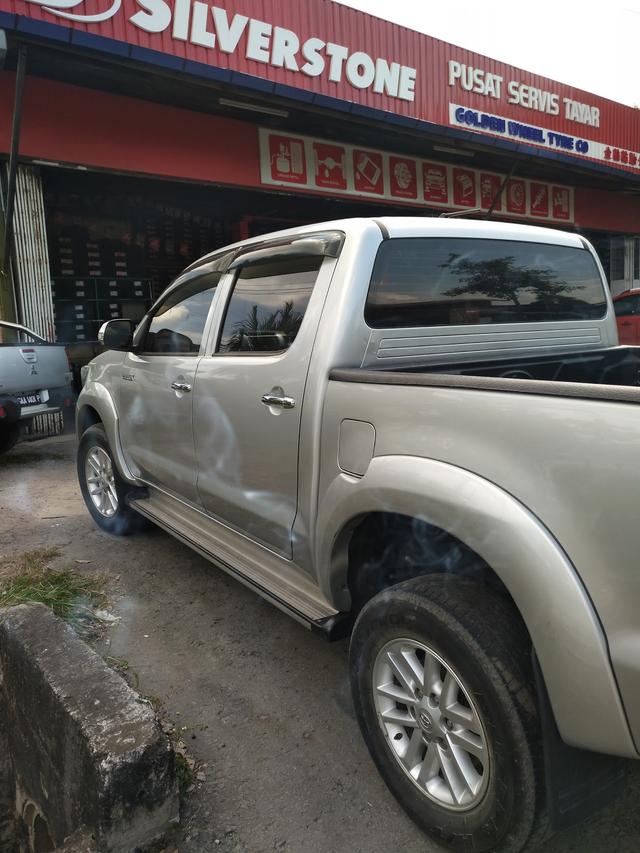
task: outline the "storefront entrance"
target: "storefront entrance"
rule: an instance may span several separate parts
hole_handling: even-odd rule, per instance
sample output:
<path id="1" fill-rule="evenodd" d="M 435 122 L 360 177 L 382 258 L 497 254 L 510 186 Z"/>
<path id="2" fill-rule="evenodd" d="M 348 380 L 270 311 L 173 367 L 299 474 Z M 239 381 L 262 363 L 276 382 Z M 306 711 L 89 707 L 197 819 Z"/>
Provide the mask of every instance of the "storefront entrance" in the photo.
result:
<path id="1" fill-rule="evenodd" d="M 72 361 L 77 367 L 95 354 L 99 326 L 107 320 L 124 316 L 137 322 L 180 271 L 202 255 L 235 241 L 308 222 L 364 215 L 406 213 L 406 209 L 360 201 L 290 195 L 279 192 L 246 190 L 44 167 L 42 179 L 56 339 L 68 345 Z"/>

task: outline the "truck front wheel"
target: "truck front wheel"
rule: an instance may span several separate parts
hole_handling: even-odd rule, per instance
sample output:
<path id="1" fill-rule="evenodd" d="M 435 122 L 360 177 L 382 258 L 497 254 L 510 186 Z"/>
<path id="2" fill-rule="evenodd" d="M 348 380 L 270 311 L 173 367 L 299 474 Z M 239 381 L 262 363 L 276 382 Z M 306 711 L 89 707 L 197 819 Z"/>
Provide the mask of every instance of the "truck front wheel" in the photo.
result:
<path id="1" fill-rule="evenodd" d="M 374 762 L 394 796 L 422 829 L 458 851 L 516 853 L 539 841 L 545 825 L 541 743 L 530 659 L 530 641 L 518 614 L 508 601 L 479 583 L 451 575 L 432 575 L 404 582 L 379 593 L 362 609 L 353 632 L 350 651 L 351 684 L 358 721 Z"/>
<path id="2" fill-rule="evenodd" d="M 87 429 L 80 438 L 77 456 L 77 470 L 80 487 L 86 506 L 97 525 L 103 530 L 109 533 L 122 536 L 137 532 L 148 526 L 148 521 L 129 507 L 126 499 L 137 490 L 130 486 L 122 479 L 115 464 L 105 431 L 102 425 L 96 424 Z"/>

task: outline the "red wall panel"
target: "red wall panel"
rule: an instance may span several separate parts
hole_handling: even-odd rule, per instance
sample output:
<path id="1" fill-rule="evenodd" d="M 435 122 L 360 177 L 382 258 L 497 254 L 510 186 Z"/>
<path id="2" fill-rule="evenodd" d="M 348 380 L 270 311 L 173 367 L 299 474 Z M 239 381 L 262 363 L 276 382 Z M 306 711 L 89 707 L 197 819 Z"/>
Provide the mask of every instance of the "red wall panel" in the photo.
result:
<path id="1" fill-rule="evenodd" d="M 23 157 L 157 176 L 250 187 L 261 187 L 258 129 L 254 124 L 223 118 L 28 76 L 25 86 L 20 152 Z M 580 227 L 640 234 L 640 200 L 637 196 L 578 187 L 575 191 L 575 224 Z M 11 116 L 15 81 L 14 73 L 2 72 L 0 76 L 0 115 Z M 0 151 L 9 151 L 11 122 L 3 122 L 0 126 Z M 296 192 L 295 186 L 288 186 L 286 193 Z"/>
<path id="2" fill-rule="evenodd" d="M 636 234 L 640 234 L 640 196 L 581 187 L 576 187 L 574 199 L 575 211 L 575 222 L 578 227 L 600 229 L 609 231 Z"/>
<path id="3" fill-rule="evenodd" d="M 106 168 L 113 170 L 248 186 L 259 186 L 260 178 L 257 128 L 249 123 L 226 119 L 31 77 L 25 83 L 20 150 L 22 156 Z M 11 116 L 15 76 L 4 71 L 0 76 L 0 115 Z M 9 151 L 11 122 L 2 122 L 0 126 L 0 150 Z"/>

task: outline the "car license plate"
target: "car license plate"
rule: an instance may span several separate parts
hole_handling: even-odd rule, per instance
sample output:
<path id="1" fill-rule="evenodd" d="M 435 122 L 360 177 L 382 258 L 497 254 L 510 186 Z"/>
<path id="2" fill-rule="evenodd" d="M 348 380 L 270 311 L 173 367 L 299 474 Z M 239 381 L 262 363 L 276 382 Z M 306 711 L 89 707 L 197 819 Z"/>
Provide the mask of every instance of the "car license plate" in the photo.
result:
<path id="1" fill-rule="evenodd" d="M 30 394 L 25 394 L 17 395 L 17 400 L 22 406 L 37 405 L 41 404 L 43 401 L 40 393 L 32 393 Z"/>

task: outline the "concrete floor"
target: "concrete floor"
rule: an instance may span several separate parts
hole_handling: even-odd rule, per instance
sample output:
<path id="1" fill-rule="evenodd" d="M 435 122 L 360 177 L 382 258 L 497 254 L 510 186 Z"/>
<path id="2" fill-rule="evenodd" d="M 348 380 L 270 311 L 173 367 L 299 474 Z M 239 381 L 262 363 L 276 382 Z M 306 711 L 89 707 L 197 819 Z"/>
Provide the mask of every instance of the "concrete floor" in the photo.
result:
<path id="1" fill-rule="evenodd" d="M 75 478 L 75 439 L 64 437 L 20 445 L 0 461 L 0 560 L 13 553 L 54 545 L 61 549 L 58 562 L 108 574 L 111 609 L 120 619 L 111 629 L 101 651 L 129 662 L 129 675 L 143 693 L 158 701 L 162 715 L 175 724 L 205 777 L 187 797 L 182 824 L 171 846 L 183 853 L 288 851 L 292 853 L 436 853 L 441 849 L 416 830 L 384 786 L 368 756 L 352 712 L 347 684 L 347 642 L 328 645 L 158 529 L 122 540 L 97 531 L 84 507 Z M 627 796 L 578 828 L 557 836 L 542 848 L 545 853 L 567 853 L 573 851 L 635 853 L 640 849 L 640 765 L 631 765 Z"/>

